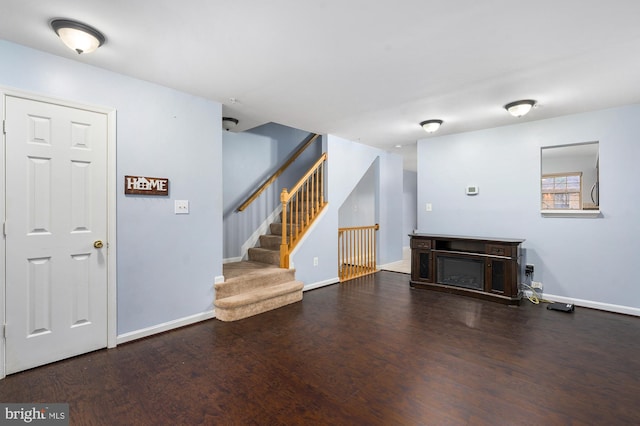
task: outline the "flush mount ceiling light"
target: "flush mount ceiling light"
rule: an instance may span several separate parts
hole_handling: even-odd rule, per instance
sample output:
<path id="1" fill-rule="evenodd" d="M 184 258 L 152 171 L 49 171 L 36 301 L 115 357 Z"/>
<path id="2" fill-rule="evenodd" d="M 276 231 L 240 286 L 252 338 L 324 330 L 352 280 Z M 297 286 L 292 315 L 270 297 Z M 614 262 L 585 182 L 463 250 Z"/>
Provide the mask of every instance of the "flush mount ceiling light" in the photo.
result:
<path id="1" fill-rule="evenodd" d="M 102 45 L 105 41 L 104 35 L 94 28 L 80 22 L 64 19 L 55 19 L 50 22 L 51 27 L 61 39 L 65 45 L 79 54 L 92 52 Z"/>
<path id="2" fill-rule="evenodd" d="M 222 120 L 222 124 L 224 129 L 228 131 L 236 127 L 239 122 L 239 120 L 231 117 L 223 117 Z"/>
<path id="3" fill-rule="evenodd" d="M 444 121 L 435 119 L 433 120 L 427 120 L 420 123 L 420 124 L 427 133 L 432 133 L 438 130 Z"/>
<path id="4" fill-rule="evenodd" d="M 521 117 L 525 115 L 535 106 L 536 102 L 535 100 L 521 100 L 519 101 L 512 102 L 504 106 L 504 107 L 509 113 L 515 117 Z"/>

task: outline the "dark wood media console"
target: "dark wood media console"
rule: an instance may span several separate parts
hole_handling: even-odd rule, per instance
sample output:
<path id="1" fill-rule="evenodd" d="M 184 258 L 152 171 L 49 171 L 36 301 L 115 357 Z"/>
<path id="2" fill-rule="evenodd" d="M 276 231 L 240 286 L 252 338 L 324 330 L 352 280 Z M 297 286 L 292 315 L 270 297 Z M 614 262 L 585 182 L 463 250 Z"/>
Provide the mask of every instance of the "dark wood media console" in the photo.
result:
<path id="1" fill-rule="evenodd" d="M 519 304 L 521 299 L 518 284 L 520 282 L 521 270 L 520 264 L 522 239 L 491 239 L 487 238 L 415 233 L 411 235 L 411 287 L 428 289 L 471 296 L 508 304 Z"/>

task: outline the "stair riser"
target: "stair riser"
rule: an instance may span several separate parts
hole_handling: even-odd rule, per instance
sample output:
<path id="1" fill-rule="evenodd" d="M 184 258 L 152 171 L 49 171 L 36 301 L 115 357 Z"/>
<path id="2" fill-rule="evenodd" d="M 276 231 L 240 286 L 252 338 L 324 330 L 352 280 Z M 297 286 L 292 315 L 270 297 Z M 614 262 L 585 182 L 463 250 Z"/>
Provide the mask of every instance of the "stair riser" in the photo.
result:
<path id="1" fill-rule="evenodd" d="M 285 306 L 302 300 L 302 290 L 282 295 L 255 303 L 234 308 L 229 309 L 216 307 L 215 312 L 216 319 L 227 322 L 239 320 Z"/>
<path id="2" fill-rule="evenodd" d="M 248 256 L 249 260 L 259 262 L 280 266 L 280 252 L 275 250 L 268 250 L 256 248 L 249 248 L 248 252 Z"/>
<path id="3" fill-rule="evenodd" d="M 261 235 L 259 239 L 260 241 L 260 247 L 269 249 L 278 250 L 279 250 L 281 244 L 282 238 L 281 236 L 277 235 Z"/>
<path id="4" fill-rule="evenodd" d="M 244 276 L 220 283 L 215 285 L 215 294 L 216 300 L 244 293 L 258 289 L 272 286 L 295 280 L 295 271 L 288 269 L 274 269 L 273 273 L 256 276 Z"/>
<path id="5" fill-rule="evenodd" d="M 294 280 L 287 282 L 257 289 L 236 295 L 215 300 L 214 304 L 216 308 L 226 309 L 237 308 L 246 305 L 254 304 L 283 295 L 303 290 L 304 284 L 299 281 Z"/>
<path id="6" fill-rule="evenodd" d="M 271 223 L 270 226 L 270 230 L 271 234 L 276 235 L 282 235 L 282 227 L 283 227 L 282 223 Z M 289 226 L 289 228 L 287 232 L 287 236 L 291 234 L 291 229 L 293 228 L 294 230 L 298 227 L 294 227 Z"/>

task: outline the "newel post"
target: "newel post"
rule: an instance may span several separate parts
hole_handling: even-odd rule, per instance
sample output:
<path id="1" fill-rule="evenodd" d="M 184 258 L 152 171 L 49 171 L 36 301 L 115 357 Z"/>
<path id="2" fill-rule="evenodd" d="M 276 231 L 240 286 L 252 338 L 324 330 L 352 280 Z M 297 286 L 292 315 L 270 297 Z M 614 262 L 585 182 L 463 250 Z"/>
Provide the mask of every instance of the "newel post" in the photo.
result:
<path id="1" fill-rule="evenodd" d="M 289 267 L 289 257 L 287 235 L 287 205 L 289 198 L 288 190 L 284 187 L 281 193 L 282 213 L 281 217 L 282 219 L 282 234 L 280 250 L 280 267 L 288 269 Z"/>

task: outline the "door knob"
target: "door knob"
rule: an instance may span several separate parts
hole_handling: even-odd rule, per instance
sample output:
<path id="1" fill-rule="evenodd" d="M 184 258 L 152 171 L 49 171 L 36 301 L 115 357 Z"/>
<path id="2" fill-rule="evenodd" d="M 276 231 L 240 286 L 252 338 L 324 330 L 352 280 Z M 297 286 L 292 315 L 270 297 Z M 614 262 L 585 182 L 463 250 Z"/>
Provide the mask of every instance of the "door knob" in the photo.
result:
<path id="1" fill-rule="evenodd" d="M 93 248 L 99 249 L 103 247 L 103 242 L 100 240 L 96 240 L 93 245 L 95 247 Z"/>

